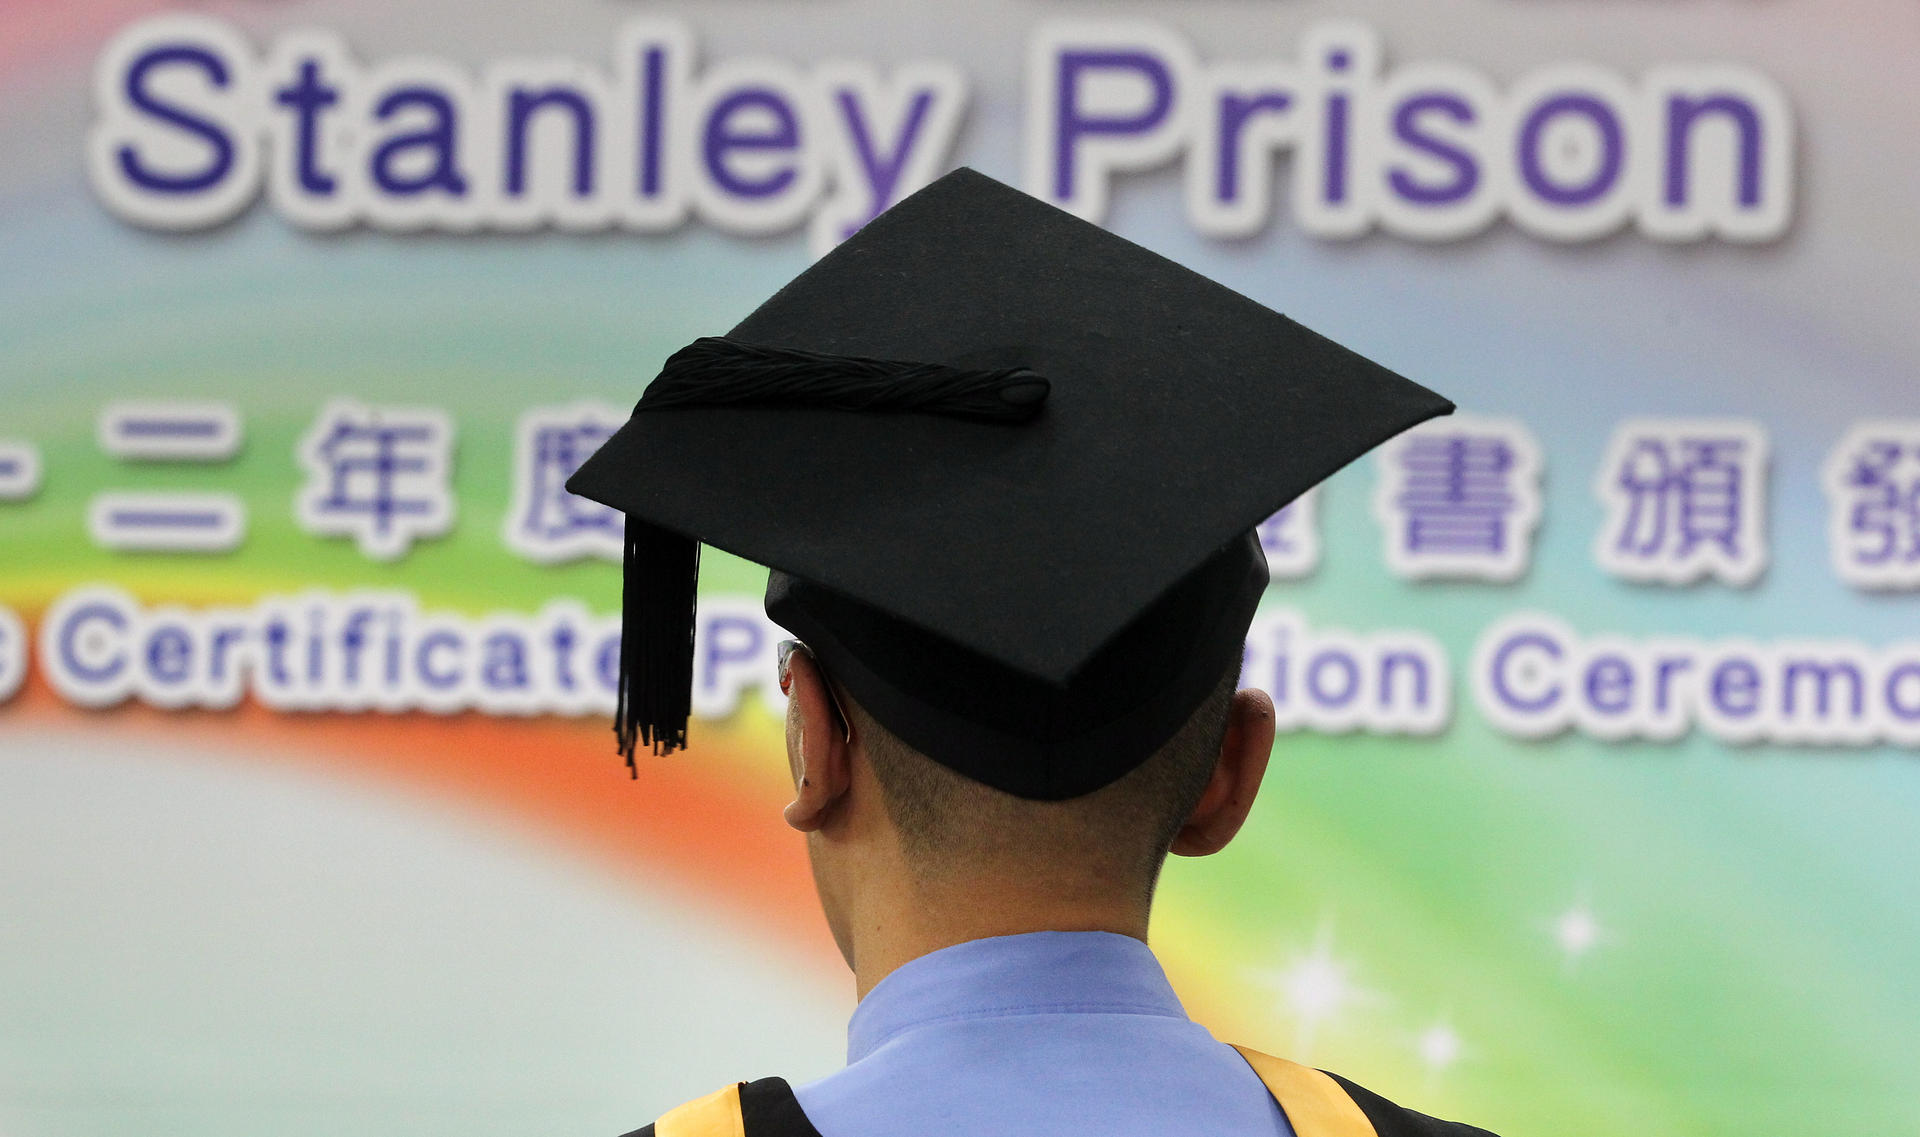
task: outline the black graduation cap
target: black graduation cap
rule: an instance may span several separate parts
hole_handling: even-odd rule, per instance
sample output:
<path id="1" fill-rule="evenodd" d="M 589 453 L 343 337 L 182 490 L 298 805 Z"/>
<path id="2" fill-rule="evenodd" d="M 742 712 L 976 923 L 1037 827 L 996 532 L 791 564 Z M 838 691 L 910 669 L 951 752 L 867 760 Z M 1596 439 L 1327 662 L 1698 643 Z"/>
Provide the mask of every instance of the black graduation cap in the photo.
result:
<path id="1" fill-rule="evenodd" d="M 671 358 L 625 425 L 569 480 L 568 489 L 627 513 L 622 703 L 616 729 L 630 761 L 636 735 L 660 754 L 684 744 L 691 683 L 694 586 L 699 541 L 769 566 L 768 615 L 809 643 L 827 674 L 908 745 L 966 775 L 1022 797 L 1059 800 L 1090 792 L 1124 775 L 1169 740 L 1234 665 L 1268 574 L 1252 528 L 1377 443 L 1453 407 L 1442 397 L 1190 270 L 983 175 L 962 168 L 904 200 L 792 281 L 724 337 L 697 341 Z"/>

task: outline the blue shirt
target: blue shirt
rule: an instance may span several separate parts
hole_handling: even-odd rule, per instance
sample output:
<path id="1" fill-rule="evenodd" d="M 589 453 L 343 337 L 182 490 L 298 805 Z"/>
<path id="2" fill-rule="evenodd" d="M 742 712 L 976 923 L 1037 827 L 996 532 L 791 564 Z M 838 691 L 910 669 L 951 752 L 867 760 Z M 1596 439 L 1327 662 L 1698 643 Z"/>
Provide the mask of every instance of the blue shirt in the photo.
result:
<path id="1" fill-rule="evenodd" d="M 1137 939 L 1104 932 L 1042 932 L 972 941 L 926 955 L 895 970 L 870 991 L 849 1022 L 848 1066 L 833 1075 L 796 1088 L 798 1102 L 823 1137 L 892 1137 L 915 1134 L 1126 1137 L 1135 1134 L 1163 1137 L 1242 1135 L 1293 1137 L 1285 1115 L 1242 1057 L 1188 1018 L 1151 951 Z"/>

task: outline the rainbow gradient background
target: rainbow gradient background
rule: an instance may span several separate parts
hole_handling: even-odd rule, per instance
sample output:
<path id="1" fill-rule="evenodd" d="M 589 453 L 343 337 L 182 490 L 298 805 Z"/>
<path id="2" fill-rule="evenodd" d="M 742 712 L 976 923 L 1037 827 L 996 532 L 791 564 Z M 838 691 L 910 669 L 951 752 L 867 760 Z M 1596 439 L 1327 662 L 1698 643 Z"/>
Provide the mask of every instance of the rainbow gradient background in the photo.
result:
<path id="1" fill-rule="evenodd" d="M 1172 168 L 1122 180 L 1109 225 L 1485 412 L 1523 419 L 1546 452 L 1545 511 L 1530 573 L 1514 585 L 1404 583 L 1386 572 L 1365 461 L 1326 486 L 1319 571 L 1272 593 L 1321 628 L 1427 630 L 1455 661 L 1455 720 L 1433 739 L 1285 735 L 1248 832 L 1221 856 L 1168 869 L 1153 940 L 1192 1013 L 1224 1038 L 1323 1065 L 1417 1108 L 1519 1137 L 1920 1134 L 1920 756 L 1907 751 L 1508 740 L 1477 716 L 1464 678 L 1477 633 L 1509 610 L 1550 611 L 1587 633 L 1840 637 L 1879 645 L 1920 634 L 1920 595 L 1849 590 L 1828 567 L 1819 464 L 1853 420 L 1920 416 L 1920 135 L 1912 129 L 1920 8 L 1894 1 L 1249 3 L 557 2 L 540 7 L 447 0 L 179 4 L 2 0 L 0 31 L 0 435 L 40 447 L 45 486 L 30 503 L 0 503 L 0 600 L 31 624 L 69 587 L 111 581 L 149 602 L 242 603 L 307 587 L 405 587 L 428 609 L 533 611 L 556 596 L 611 610 L 619 573 L 600 561 L 540 568 L 503 546 L 515 418 L 536 404 L 631 401 L 668 350 L 727 326 L 810 261 L 803 233 L 743 240 L 691 225 L 670 235 L 311 235 L 260 206 L 226 227 L 179 236 L 132 229 L 97 204 L 82 169 L 94 59 L 109 36 L 153 11 L 205 10 L 265 41 L 296 25 L 341 31 L 363 62 L 416 51 L 462 62 L 548 53 L 602 64 L 613 28 L 637 14 L 673 14 L 694 28 L 704 57 L 949 59 L 973 80 L 969 117 L 951 159 L 1017 181 L 1025 35 L 1041 18 L 1135 14 L 1180 30 L 1208 58 L 1291 58 L 1307 25 L 1336 16 L 1372 23 L 1395 61 L 1454 59 L 1502 81 L 1570 55 L 1634 76 L 1658 63 L 1721 59 L 1760 69 L 1785 87 L 1799 117 L 1798 204 L 1790 233 L 1767 245 L 1657 245 L 1628 233 L 1574 247 L 1535 241 L 1504 225 L 1457 244 L 1311 240 L 1279 213 L 1257 238 L 1212 242 L 1186 226 Z M 754 702 L 629 781 L 599 720 L 231 712 L 81 711 L 61 703 L 37 672 L 0 712 L 0 1136 L 617 1133 L 736 1077 L 811 1078 L 836 1066 L 852 987 L 817 918 L 802 848 L 779 821 L 785 777 L 775 714 Z M 1613 423 L 1631 415 L 1749 415 L 1771 431 L 1770 569 L 1752 589 L 1633 587 L 1602 574 L 1589 553 L 1602 513 L 1589 484 Z M 455 529 L 389 564 L 295 526 L 296 441 L 329 397 L 445 408 L 458 422 Z M 207 489 L 241 494 L 252 518 L 245 546 L 228 556 L 110 554 L 89 543 L 85 503 L 105 488 Z M 122 398 L 226 399 L 245 415 L 245 450 L 220 467 L 130 467 L 98 450 L 94 416 Z M 757 595 L 759 570 L 712 556 L 704 589 Z M 1340 996 L 1317 1012 L 1298 998 L 1303 974 Z M 1563 942 L 1569 915 L 1591 920 L 1585 951 Z"/>

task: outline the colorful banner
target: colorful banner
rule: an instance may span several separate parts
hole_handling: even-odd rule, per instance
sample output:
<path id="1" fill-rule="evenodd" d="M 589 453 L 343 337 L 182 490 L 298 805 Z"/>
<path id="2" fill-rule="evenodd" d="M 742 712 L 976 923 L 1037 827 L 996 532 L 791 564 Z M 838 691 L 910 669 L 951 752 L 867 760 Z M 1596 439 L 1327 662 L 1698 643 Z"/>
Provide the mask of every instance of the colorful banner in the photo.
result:
<path id="1" fill-rule="evenodd" d="M 1221 1037 L 1328 1067 L 1417 1108 L 1512 1134 L 1896 1134 L 1920 1127 L 1920 837 L 1920 394 L 1907 77 L 1920 19 L 1908 4 L 1370 3 L 1087 5 L 544 4 L 196 3 L 90 0 L 0 13 L 0 1137 L 96 1134 L 622 1132 L 729 1080 L 779 1074 L 797 1082 L 837 1067 L 852 987 L 817 915 L 801 843 L 779 820 L 787 789 L 763 570 L 710 552 L 698 614 L 693 749 L 625 770 L 607 729 L 617 671 L 620 517 L 561 488 L 675 347 L 725 328 L 877 212 L 955 165 L 972 165 L 1193 267 L 1458 400 L 1463 411 L 1383 447 L 1261 527 L 1275 581 L 1249 636 L 1244 679 L 1274 695 L 1283 733 L 1249 829 L 1222 855 L 1169 866 L 1153 939 L 1190 1011 Z"/>

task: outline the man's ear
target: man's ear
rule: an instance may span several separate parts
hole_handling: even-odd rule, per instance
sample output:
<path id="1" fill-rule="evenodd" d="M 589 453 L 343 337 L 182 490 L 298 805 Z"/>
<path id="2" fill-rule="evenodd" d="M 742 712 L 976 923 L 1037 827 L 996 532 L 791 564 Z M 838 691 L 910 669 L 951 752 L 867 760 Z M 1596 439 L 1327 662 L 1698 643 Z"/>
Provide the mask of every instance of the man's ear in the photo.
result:
<path id="1" fill-rule="evenodd" d="M 796 797 L 784 810 L 785 821 L 797 831 L 810 832 L 820 829 L 850 786 L 851 745 L 838 718 L 838 712 L 824 677 L 809 653 L 798 649 L 789 656 L 785 681 L 789 700 L 786 727 L 787 751 Z"/>
<path id="2" fill-rule="evenodd" d="M 1171 853 L 1187 856 L 1205 856 L 1223 849 L 1239 831 L 1249 813 L 1267 768 L 1275 733 L 1274 707 L 1268 694 L 1255 688 L 1237 691 L 1230 705 L 1227 727 L 1214 770 L 1201 799 L 1172 842 Z"/>

